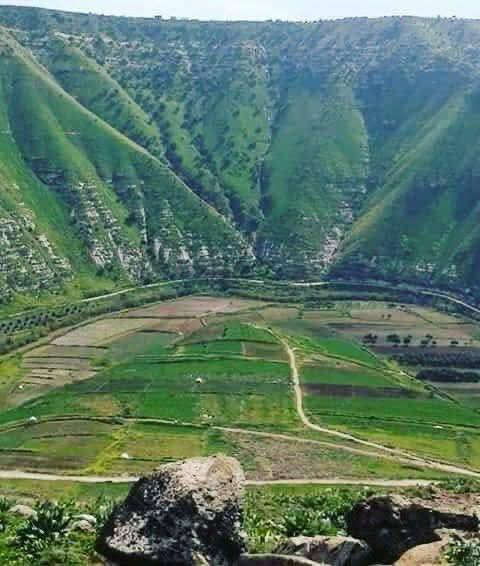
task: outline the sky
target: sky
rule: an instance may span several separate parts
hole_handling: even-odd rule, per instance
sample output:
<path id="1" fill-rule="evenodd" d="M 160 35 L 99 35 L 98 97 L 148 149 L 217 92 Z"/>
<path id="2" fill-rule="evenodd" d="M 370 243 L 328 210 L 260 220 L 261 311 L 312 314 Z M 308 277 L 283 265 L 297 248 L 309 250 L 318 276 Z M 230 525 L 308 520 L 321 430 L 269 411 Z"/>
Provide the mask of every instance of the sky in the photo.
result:
<path id="1" fill-rule="evenodd" d="M 57 9 L 108 14 L 139 16 L 183 17 L 201 19 L 234 20 L 239 19 L 258 20 L 273 19 L 296 20 L 312 20 L 360 16 L 378 17 L 387 15 L 452 16 L 471 18 L 480 18 L 480 0 L 145 0 L 141 2 L 134 0 L 11 0 L 5 2 L 0 0 L 1 4 L 30 5 Z"/>

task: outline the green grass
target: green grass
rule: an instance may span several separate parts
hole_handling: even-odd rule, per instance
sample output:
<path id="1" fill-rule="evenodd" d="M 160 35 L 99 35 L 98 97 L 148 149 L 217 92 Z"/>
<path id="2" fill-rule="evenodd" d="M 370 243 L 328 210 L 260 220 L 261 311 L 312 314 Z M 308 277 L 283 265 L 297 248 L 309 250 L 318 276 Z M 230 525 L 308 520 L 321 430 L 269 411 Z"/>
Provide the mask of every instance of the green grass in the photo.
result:
<path id="1" fill-rule="evenodd" d="M 218 340 L 209 342 L 189 344 L 180 347 L 180 352 L 183 354 L 229 354 L 242 355 L 242 342 L 229 339 L 227 340 Z"/>
<path id="2" fill-rule="evenodd" d="M 7 404 L 9 395 L 12 389 L 18 381 L 22 378 L 24 371 L 21 366 L 21 361 L 19 356 L 13 356 L 0 362 L 0 408 L 4 408 Z"/>
<path id="3" fill-rule="evenodd" d="M 115 366 L 86 381 L 77 383 L 53 392 L 20 408 L 4 413 L 0 416 L 0 422 L 38 416 L 69 414 L 92 415 L 96 414 L 115 415 L 127 414 L 136 417 L 165 419 L 189 422 L 205 422 L 205 414 L 212 418 L 206 422 L 235 426 L 285 429 L 298 427 L 298 423 L 288 386 L 289 368 L 286 363 L 235 359 L 203 360 L 199 358 L 194 361 L 173 360 L 160 363 L 133 362 Z"/>
<path id="4" fill-rule="evenodd" d="M 276 343 L 279 341 L 267 330 L 262 328 L 258 328 L 249 324 L 230 324 L 225 326 L 223 333 L 223 338 L 230 340 L 239 340 L 255 342 Z"/>
<path id="5" fill-rule="evenodd" d="M 324 384 L 347 385 L 352 385 L 370 387 L 394 387 L 395 384 L 384 375 L 384 374 L 360 367 L 356 369 L 345 369 L 320 365 L 316 366 L 308 365 L 304 365 L 300 370 L 302 383 L 311 384 Z"/>
<path id="6" fill-rule="evenodd" d="M 126 361 L 136 356 L 143 355 L 159 355 L 164 353 L 167 346 L 176 339 L 177 335 L 173 333 L 161 332 L 138 332 L 116 341 L 109 345 L 107 357 L 115 362 L 119 362 Z"/>
<path id="7" fill-rule="evenodd" d="M 392 447 L 397 447 L 419 454 L 476 468 L 480 468 L 480 415 L 466 407 L 457 405 L 451 402 L 437 399 L 399 399 L 305 395 L 304 402 L 307 412 L 314 422 L 353 434 L 366 439 Z"/>
<path id="8" fill-rule="evenodd" d="M 471 410 L 448 401 L 437 399 L 394 399 L 352 398 L 348 397 L 340 398 L 324 398 L 316 396 L 307 396 L 306 401 L 309 411 L 314 415 L 326 414 L 331 415 L 357 416 L 367 419 L 386 419 L 392 421 L 406 421 L 422 423 L 459 425 L 480 427 L 480 415 Z"/>
<path id="9" fill-rule="evenodd" d="M 321 350 L 325 353 L 325 355 L 342 358 L 367 365 L 373 367 L 384 367 L 384 363 L 365 348 L 353 342 L 344 339 L 331 337 L 333 338 L 321 338 L 316 341 Z"/>

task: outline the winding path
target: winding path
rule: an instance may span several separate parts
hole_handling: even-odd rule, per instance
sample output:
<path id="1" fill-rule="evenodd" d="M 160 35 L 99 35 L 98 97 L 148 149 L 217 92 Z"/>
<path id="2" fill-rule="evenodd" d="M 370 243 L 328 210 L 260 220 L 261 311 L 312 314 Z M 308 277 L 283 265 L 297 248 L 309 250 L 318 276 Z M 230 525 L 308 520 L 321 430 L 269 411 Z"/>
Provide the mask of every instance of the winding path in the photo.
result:
<path id="1" fill-rule="evenodd" d="M 480 473 L 469 469 L 419 457 L 404 451 L 368 441 L 346 433 L 314 424 L 305 413 L 303 403 L 303 394 L 294 350 L 285 338 L 276 334 L 269 329 L 272 335 L 282 343 L 288 356 L 292 382 L 294 388 L 296 409 L 301 421 L 306 428 L 343 440 L 356 444 L 359 448 L 319 440 L 294 437 L 285 434 L 217 426 L 211 428 L 224 432 L 268 438 L 274 440 L 292 441 L 337 449 L 368 457 L 393 459 L 397 462 L 428 469 L 480 479 Z M 424 486 L 434 484 L 436 480 L 411 479 L 399 480 L 355 479 L 336 478 L 328 479 L 292 479 L 277 480 L 250 480 L 246 483 L 253 486 L 289 484 L 298 485 L 367 485 L 383 487 L 403 487 Z M 136 481 L 136 476 L 67 475 L 31 472 L 16 470 L 0 470 L 0 479 L 9 479 L 43 481 L 70 481 L 82 483 L 105 483 L 122 484 Z M 480 315 L 480 309 L 457 298 L 445 293 L 420 289 L 409 289 L 419 294 L 439 297 L 461 306 Z M 102 295 L 85 299 L 79 302 L 89 302 L 127 293 L 139 289 L 159 287 L 173 283 L 180 283 L 184 280 L 157 283 L 125 289 Z M 284 283 L 297 287 L 309 287 L 335 285 L 342 282 Z M 231 279 L 233 281 L 242 281 L 260 285 L 267 282 L 259 280 Z M 159 419 L 123 419 L 163 423 L 167 422 Z M 188 423 L 168 422 L 181 426 L 193 426 Z M 357 282 L 357 284 L 373 285 L 367 282 Z M 25 424 L 17 423 L 19 427 Z"/>
<path id="2" fill-rule="evenodd" d="M 392 455 L 397 461 L 413 464 L 423 468 L 428 468 L 449 473 L 466 475 L 475 478 L 480 478 L 480 473 L 469 469 L 422 458 L 401 450 L 390 448 L 384 445 L 364 440 L 350 434 L 341 432 L 333 429 L 322 427 L 311 422 L 305 413 L 303 405 L 303 395 L 294 351 L 286 339 L 277 335 L 270 331 L 275 337 L 281 341 L 288 355 L 292 381 L 294 389 L 296 408 L 298 415 L 304 426 L 312 430 L 319 432 L 345 440 Z M 370 457 L 373 453 L 367 453 Z M 380 456 L 377 452 L 376 457 Z"/>

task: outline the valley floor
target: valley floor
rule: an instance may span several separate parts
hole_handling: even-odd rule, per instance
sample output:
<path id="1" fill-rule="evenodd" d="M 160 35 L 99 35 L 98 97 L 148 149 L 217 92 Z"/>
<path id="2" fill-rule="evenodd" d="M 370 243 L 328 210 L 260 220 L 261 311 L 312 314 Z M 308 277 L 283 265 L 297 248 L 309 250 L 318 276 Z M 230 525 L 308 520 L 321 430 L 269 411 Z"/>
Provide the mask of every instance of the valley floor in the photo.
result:
<path id="1" fill-rule="evenodd" d="M 466 352 L 470 357 L 480 353 L 479 330 L 475 320 L 414 305 L 376 301 L 332 301 L 320 305 L 201 295 L 169 300 L 104 316 L 52 335 L 41 344 L 0 363 L 0 468 L 4 478 L 73 479 L 127 482 L 167 461 L 222 451 L 240 458 L 250 482 L 359 483 L 379 485 L 383 482 L 425 483 L 455 475 L 480 477 L 480 415 L 476 412 L 471 390 L 466 403 L 461 392 L 443 391 L 442 385 L 415 379 L 418 368 L 402 365 L 379 352 L 396 336 L 401 341 L 408 337 L 407 345 L 396 346 L 395 352 Z M 375 343 L 365 344 L 365 337 L 375 333 Z"/>

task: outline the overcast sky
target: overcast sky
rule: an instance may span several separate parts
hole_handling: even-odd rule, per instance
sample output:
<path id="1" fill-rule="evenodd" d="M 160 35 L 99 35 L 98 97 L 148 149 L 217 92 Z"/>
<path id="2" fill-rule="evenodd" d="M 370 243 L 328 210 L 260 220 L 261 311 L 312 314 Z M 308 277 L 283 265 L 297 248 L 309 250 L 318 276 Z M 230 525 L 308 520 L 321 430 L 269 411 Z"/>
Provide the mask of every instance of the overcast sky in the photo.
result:
<path id="1" fill-rule="evenodd" d="M 386 15 L 451 16 L 474 18 L 480 18 L 480 0 L 144 0 L 140 2 L 136 0 L 18 0 L 4 2 L 0 3 L 22 5 L 30 5 L 74 11 L 90 12 L 109 14 L 147 16 L 159 15 L 205 19 L 238 19 L 261 20 L 266 19 L 309 20 L 357 16 L 369 16 L 374 17 Z"/>

